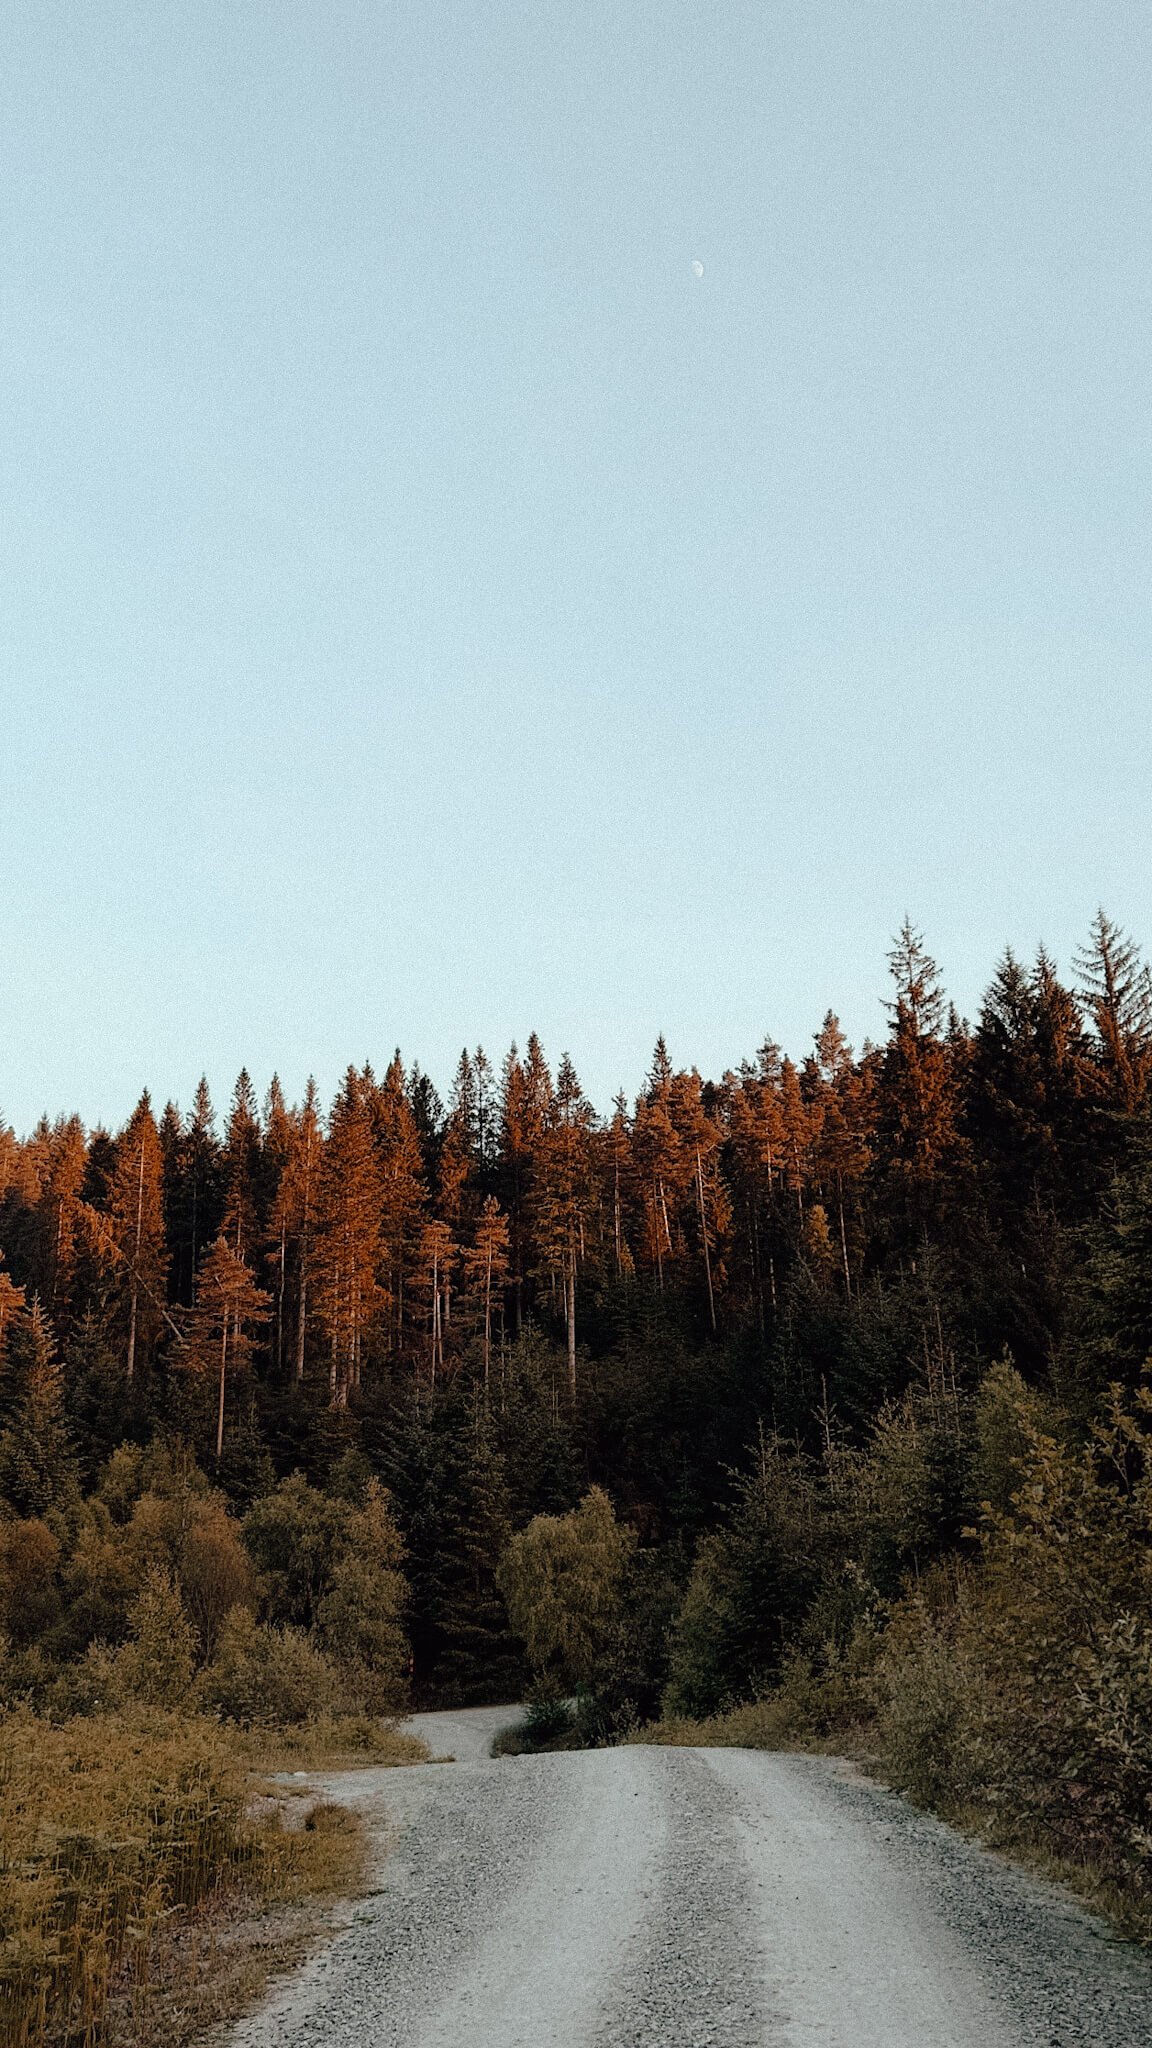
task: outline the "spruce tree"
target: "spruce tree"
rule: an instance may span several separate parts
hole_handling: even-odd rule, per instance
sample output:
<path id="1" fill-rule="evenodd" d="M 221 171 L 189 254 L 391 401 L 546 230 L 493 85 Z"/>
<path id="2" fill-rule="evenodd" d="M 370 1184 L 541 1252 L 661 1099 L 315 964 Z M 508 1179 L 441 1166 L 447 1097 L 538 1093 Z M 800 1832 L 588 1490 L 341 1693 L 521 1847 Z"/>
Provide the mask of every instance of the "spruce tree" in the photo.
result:
<path id="1" fill-rule="evenodd" d="M 101 1240 L 107 1247 L 109 1275 L 117 1327 L 123 1340 L 126 1378 L 132 1381 L 141 1363 L 147 1363 L 164 1323 L 168 1259 L 164 1223 L 163 1186 L 163 1156 L 149 1097 L 146 1091 L 118 1140 L 108 1199 L 109 1236 Z"/>
<path id="2" fill-rule="evenodd" d="M 40 1516 L 71 1499 L 76 1489 L 75 1459 L 66 1417 L 64 1378 L 50 1324 L 38 1299 L 34 1298 L 28 1311 L 15 1322 L 10 1332 L 4 1374 L 11 1391 L 6 1404 L 10 1418 L 0 1437 L 0 1497 L 17 1516 Z"/>

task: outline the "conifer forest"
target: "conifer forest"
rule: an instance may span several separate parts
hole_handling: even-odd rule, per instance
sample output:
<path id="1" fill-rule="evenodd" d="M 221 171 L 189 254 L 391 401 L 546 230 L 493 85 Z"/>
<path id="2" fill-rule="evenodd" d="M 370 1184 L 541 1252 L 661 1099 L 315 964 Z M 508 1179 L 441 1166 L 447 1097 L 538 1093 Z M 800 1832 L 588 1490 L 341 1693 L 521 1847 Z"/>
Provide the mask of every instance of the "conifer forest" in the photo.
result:
<path id="1" fill-rule="evenodd" d="M 534 1036 L 501 1057 L 464 1051 L 445 1096 L 403 1056 L 347 1071 L 332 1101 L 257 1094 L 243 1072 L 226 1104 L 140 1101 L 120 1130 L 89 1129 L 75 1112 L 0 1133 L 0 1671 L 7 1707 L 59 1726 L 140 1698 L 244 1727 L 530 1697 L 552 1739 L 605 1742 L 655 1724 L 668 1741 L 708 1721 L 715 1740 L 868 1738 L 914 1795 L 948 1812 L 983 1807 L 1152 1903 L 1152 1474 L 1147 1366 L 1152 1352 L 1152 981 L 1135 943 L 1101 913 L 1071 969 L 1005 954 L 972 1021 L 955 1013 L 922 938 L 907 923 L 893 943 L 884 1041 L 852 1048 L 831 1011 L 799 1059 L 768 1042 L 709 1079 L 659 1040 L 637 1097 L 593 1106 L 568 1058 L 552 1062 Z"/>

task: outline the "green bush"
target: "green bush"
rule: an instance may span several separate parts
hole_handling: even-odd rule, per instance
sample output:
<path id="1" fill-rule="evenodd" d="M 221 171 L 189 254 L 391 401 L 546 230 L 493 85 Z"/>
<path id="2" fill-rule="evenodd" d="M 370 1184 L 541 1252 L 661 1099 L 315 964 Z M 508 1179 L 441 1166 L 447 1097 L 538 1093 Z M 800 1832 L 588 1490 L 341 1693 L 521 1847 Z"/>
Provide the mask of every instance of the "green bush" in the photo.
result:
<path id="1" fill-rule="evenodd" d="M 618 1658 L 626 1577 L 636 1544 L 634 1532 L 618 1523 L 610 1500 L 600 1488 L 592 1488 L 576 1509 L 564 1516 L 538 1516 L 510 1542 L 498 1576 L 513 1627 L 525 1642 L 529 1659 L 542 1688 L 557 1696 L 593 1691 Z"/>
<path id="2" fill-rule="evenodd" d="M 299 1629 L 258 1624 L 248 1610 L 237 1607 L 228 1617 L 221 1632 L 216 1659 L 203 1675 L 199 1692 L 204 1705 L 224 1719 L 248 1728 L 286 1726 L 360 1710 L 361 1701 L 349 1698 L 340 1674 L 307 1634 Z"/>

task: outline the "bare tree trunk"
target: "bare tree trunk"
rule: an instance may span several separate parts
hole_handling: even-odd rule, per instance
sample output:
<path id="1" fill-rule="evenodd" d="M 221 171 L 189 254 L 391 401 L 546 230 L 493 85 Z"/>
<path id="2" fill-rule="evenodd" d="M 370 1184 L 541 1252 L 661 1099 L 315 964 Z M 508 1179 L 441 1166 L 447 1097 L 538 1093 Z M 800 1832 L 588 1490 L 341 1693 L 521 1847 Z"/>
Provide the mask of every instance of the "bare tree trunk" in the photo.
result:
<path id="1" fill-rule="evenodd" d="M 228 1338 L 228 1313 L 225 1309 L 223 1324 L 220 1364 L 216 1442 L 216 1459 L 218 1464 L 221 1459 L 224 1435 L 226 1375 Z"/>
<path id="2" fill-rule="evenodd" d="M 653 1185 L 653 1206 L 652 1210 L 653 1226 L 653 1234 L 656 1252 L 659 1291 L 663 1296 L 664 1286 L 663 1263 L 663 1242 L 657 1227 L 656 1206 L 657 1195 L 655 1182 Z"/>
<path id="3" fill-rule="evenodd" d="M 710 1317 L 712 1333 L 716 1334 L 717 1329 L 704 1190 L 701 1153 L 698 1145 L 696 1149 L 697 1188 Z"/>
<path id="4" fill-rule="evenodd" d="M 576 1281 L 574 1256 L 570 1255 L 566 1286 L 567 1342 L 569 1390 L 573 1408 L 576 1402 L 577 1386 L 576 1343 Z"/>
<path id="5" fill-rule="evenodd" d="M 486 1267 L 484 1321 L 484 1380 L 485 1404 L 487 1406 L 490 1366 L 491 1306 L 492 1257 L 489 1246 Z"/>
<path id="6" fill-rule="evenodd" d="M 305 1351 L 307 1300 L 307 1272 L 306 1257 L 302 1247 L 298 1303 L 298 1316 L 296 1336 L 295 1377 L 298 1382 L 302 1382 L 305 1375 Z"/>
<path id="7" fill-rule="evenodd" d="M 277 1300 L 276 1351 L 277 1372 L 281 1372 L 283 1365 L 284 1341 L 284 1311 L 286 1272 L 286 1229 L 282 1224 L 280 1244 L 280 1270 Z"/>
<path id="8" fill-rule="evenodd" d="M 762 1338 L 766 1333 L 763 1281 L 760 1256 L 757 1204 L 754 1196 L 750 1201 L 750 1236 L 752 1255 L 752 1263 L 756 1289 L 759 1328 Z"/>
<path id="9" fill-rule="evenodd" d="M 144 1167 L 144 1145 L 142 1141 L 140 1151 L 138 1178 L 138 1192 L 134 1255 L 132 1265 L 132 1282 L 130 1306 L 130 1321 L 126 1370 L 126 1376 L 129 1381 L 134 1379 L 138 1306 L 138 1282 L 137 1278 L 142 1234 L 142 1214 Z"/>

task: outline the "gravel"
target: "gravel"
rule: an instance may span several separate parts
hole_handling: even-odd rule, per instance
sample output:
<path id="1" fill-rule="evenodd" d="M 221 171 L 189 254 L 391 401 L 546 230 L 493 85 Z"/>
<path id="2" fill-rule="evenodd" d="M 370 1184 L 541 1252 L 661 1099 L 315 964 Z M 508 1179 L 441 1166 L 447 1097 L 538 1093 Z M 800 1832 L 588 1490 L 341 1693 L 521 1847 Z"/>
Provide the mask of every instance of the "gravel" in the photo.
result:
<path id="1" fill-rule="evenodd" d="M 1142 2048 L 1152 2041 L 1152 1966 L 1059 1892 L 990 1855 L 834 1760 L 743 1751 L 641 1748 L 485 1761 L 490 1738 L 516 1716 L 508 1709 L 419 1718 L 414 1730 L 454 1764 L 320 1776 L 316 1788 L 362 1811 L 378 1844 L 377 1890 L 356 1905 L 346 1926 L 230 2037 L 238 2048 L 583 2048 L 1053 2048 Z"/>

